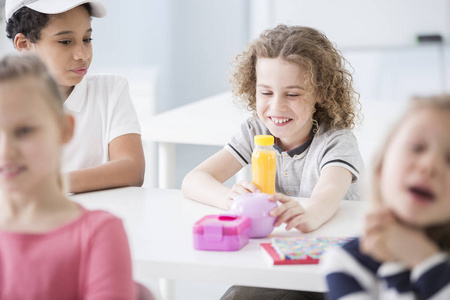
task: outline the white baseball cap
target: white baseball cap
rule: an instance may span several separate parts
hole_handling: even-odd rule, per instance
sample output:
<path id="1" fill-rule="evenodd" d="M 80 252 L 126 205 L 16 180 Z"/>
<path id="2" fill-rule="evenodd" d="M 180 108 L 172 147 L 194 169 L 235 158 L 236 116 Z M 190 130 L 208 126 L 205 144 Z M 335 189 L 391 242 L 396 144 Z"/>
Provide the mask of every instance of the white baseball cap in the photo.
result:
<path id="1" fill-rule="evenodd" d="M 85 3 L 89 3 L 91 7 L 91 16 L 100 18 L 106 16 L 107 12 L 106 6 L 97 0 L 90 0 L 92 1 L 84 0 L 6 0 L 5 7 L 5 12 L 6 20 L 8 21 L 14 13 L 23 7 L 27 7 L 38 12 L 48 14 L 57 14 L 65 12 Z"/>

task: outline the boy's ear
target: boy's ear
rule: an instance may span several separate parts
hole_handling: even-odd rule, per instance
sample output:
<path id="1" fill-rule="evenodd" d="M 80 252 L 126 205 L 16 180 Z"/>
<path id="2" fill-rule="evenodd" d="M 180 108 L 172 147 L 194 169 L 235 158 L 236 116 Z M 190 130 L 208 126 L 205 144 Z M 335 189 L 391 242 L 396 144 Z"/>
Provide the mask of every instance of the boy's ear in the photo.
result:
<path id="1" fill-rule="evenodd" d="M 72 138 L 74 134 L 75 122 L 75 121 L 74 117 L 70 114 L 65 114 L 65 119 L 63 123 L 62 134 L 62 142 L 63 144 L 67 144 Z"/>
<path id="2" fill-rule="evenodd" d="M 31 49 L 31 41 L 22 33 L 18 33 L 14 38 L 14 45 L 16 49 L 20 52 L 27 51 Z"/>

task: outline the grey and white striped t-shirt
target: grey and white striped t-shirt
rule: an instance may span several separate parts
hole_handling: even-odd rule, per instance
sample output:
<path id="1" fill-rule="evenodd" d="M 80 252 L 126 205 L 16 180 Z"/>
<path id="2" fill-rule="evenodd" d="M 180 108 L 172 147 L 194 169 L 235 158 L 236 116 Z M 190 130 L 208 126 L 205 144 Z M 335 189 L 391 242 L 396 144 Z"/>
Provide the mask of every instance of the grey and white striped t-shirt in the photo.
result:
<path id="1" fill-rule="evenodd" d="M 351 130 L 327 130 L 321 126 L 316 134 L 312 134 L 310 139 L 302 145 L 292 150 L 286 151 L 277 145 L 274 145 L 277 155 L 276 187 L 276 191 L 294 197 L 310 197 L 314 188 L 317 183 L 322 170 L 327 167 L 334 166 L 342 167 L 348 170 L 352 173 L 352 184 L 344 199 L 349 200 L 360 200 L 359 182 L 364 170 L 363 162 L 358 147 L 357 140 Z M 240 130 L 225 147 L 243 166 L 251 163 L 251 155 L 254 148 L 254 135 L 271 134 L 265 125 L 260 120 L 255 117 L 251 117 L 242 125 Z"/>

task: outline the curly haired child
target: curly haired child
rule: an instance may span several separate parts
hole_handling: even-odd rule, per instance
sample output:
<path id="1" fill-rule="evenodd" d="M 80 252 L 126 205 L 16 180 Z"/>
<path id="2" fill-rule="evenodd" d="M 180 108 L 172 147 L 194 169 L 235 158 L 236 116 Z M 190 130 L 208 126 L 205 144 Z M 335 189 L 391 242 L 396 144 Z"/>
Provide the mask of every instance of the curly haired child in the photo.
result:
<path id="1" fill-rule="evenodd" d="M 145 163 L 139 125 L 134 107 L 129 95 L 128 84 L 124 77 L 108 74 L 87 75 L 93 56 L 91 17 L 105 17 L 107 8 L 99 1 L 73 0 L 6 0 L 5 7 L 7 37 L 11 39 L 17 51 L 24 54 L 35 54 L 44 62 L 62 90 L 65 100 L 64 105 L 76 119 L 74 139 L 65 147 L 62 159 L 62 169 L 68 179 L 68 190 L 73 193 L 125 186 L 141 186 L 144 178 Z"/>
<path id="2" fill-rule="evenodd" d="M 242 181 L 229 188 L 222 184 L 251 161 L 255 135 L 273 135 L 276 142 L 275 147 L 277 154 L 276 193 L 268 198 L 272 201 L 278 201 L 282 204 L 270 212 L 276 218 L 275 227 L 285 223 L 287 231 L 293 228 L 303 232 L 315 230 L 334 215 L 342 199 L 359 200 L 357 184 L 363 169 L 363 164 L 358 148 L 357 141 L 351 130 L 358 115 L 359 98 L 353 87 L 352 77 L 345 67 L 345 60 L 324 34 L 315 29 L 307 27 L 280 25 L 262 33 L 244 52 L 236 57 L 232 79 L 234 95 L 254 113 L 254 117 L 250 118 L 242 125 L 240 130 L 224 148 L 188 173 L 184 179 L 182 189 L 186 197 L 227 210 L 236 197 L 245 193 L 261 192 L 251 181 Z M 221 299 L 294 299 L 322 299 L 323 294 L 274 289 L 232 286 Z M 309 198 L 304 206 L 291 197 Z"/>
<path id="3" fill-rule="evenodd" d="M 345 60 L 324 34 L 315 29 L 306 27 L 280 25 L 262 33 L 260 37 L 253 41 L 244 52 L 236 57 L 232 79 L 234 95 L 255 114 L 242 125 L 240 130 L 225 147 L 187 174 L 182 185 L 183 193 L 189 198 L 227 210 L 235 197 L 245 193 L 259 192 L 258 186 L 249 181 L 241 181 L 230 188 L 222 184 L 251 161 L 251 154 L 254 148 L 253 137 L 259 134 L 269 134 L 274 136 L 276 142 L 274 146 L 277 151 L 276 194 L 271 196 L 271 201 L 278 201 L 282 204 L 272 211 L 272 215 L 277 218 L 275 225 L 286 223 L 288 229 L 295 228 L 303 232 L 312 231 L 332 217 L 342 199 L 359 200 L 357 185 L 363 166 L 356 139 L 352 132 L 359 110 L 359 98 L 353 87 L 352 75 L 345 69 Z M 310 198 L 304 207 L 290 196 Z"/>
<path id="4" fill-rule="evenodd" d="M 371 199 L 373 207 L 367 216 L 362 236 L 340 248 L 330 249 L 324 256 L 321 263 L 326 274 L 330 300 L 341 299 L 450 299 L 450 136 L 448 132 L 450 128 L 450 94 L 427 98 L 416 98 L 410 108 L 390 134 L 375 160 L 372 181 L 372 190 Z"/>

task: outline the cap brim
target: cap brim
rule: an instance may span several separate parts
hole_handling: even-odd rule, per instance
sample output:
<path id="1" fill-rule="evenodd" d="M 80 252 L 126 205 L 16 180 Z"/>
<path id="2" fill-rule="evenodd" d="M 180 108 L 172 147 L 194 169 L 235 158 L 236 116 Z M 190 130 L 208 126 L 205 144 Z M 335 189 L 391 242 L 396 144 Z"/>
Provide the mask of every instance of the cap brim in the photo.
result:
<path id="1" fill-rule="evenodd" d="M 49 14 L 57 14 L 65 12 L 83 4 L 89 3 L 91 7 L 91 16 L 101 18 L 107 15 L 107 11 L 106 6 L 102 3 L 98 1 L 78 0 L 69 1 L 55 0 L 47 0 L 45 1 L 38 1 L 25 5 L 29 8 L 42 13 Z"/>

